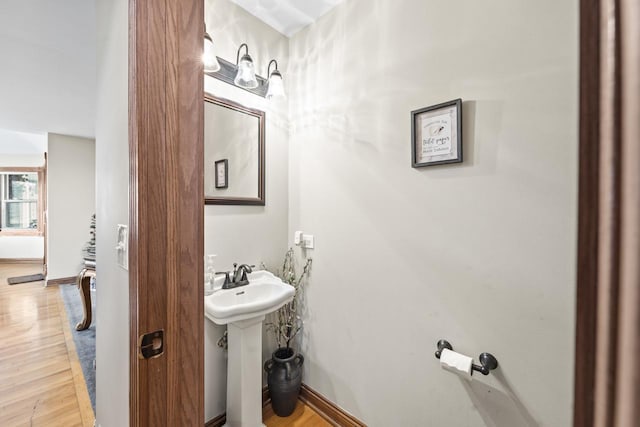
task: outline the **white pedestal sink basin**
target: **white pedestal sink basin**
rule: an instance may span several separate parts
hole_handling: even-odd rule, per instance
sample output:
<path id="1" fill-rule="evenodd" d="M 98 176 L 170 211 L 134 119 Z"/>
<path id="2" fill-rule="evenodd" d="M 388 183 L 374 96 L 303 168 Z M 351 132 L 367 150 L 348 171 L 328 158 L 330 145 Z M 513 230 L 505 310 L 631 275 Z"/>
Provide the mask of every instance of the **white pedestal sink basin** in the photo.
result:
<path id="1" fill-rule="evenodd" d="M 262 421 L 262 323 L 266 314 L 273 312 L 292 300 L 295 292 L 294 288 L 267 271 L 257 271 L 247 275 L 250 284 L 230 289 L 221 289 L 225 277 L 218 277 L 214 283 L 214 293 L 205 297 L 205 316 L 216 324 L 228 326 L 228 354 L 226 427 L 257 427 L 264 426 Z"/>

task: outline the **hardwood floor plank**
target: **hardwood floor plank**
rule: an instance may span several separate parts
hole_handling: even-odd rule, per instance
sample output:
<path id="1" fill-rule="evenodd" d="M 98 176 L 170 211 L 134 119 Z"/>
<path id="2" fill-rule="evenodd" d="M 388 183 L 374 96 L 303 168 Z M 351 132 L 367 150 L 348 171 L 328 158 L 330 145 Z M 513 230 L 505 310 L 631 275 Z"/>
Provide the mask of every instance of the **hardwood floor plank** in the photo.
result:
<path id="1" fill-rule="evenodd" d="M 56 387 L 52 387 L 35 394 L 32 392 L 27 395 L 13 401 L 8 405 L 2 408 L 2 414 L 0 417 L 0 425 L 6 425 L 30 423 L 31 419 L 42 414 L 46 414 L 59 405 L 58 402 L 62 401 L 64 406 L 74 402 L 74 398 L 75 390 L 71 381 L 68 381 Z M 72 415 L 75 411 L 69 411 Z"/>
<path id="2" fill-rule="evenodd" d="M 30 367 L 37 366 L 38 363 L 42 363 L 43 359 L 49 360 L 62 357 L 67 358 L 67 346 L 63 343 L 56 343 L 55 345 L 51 345 L 43 349 L 31 350 L 33 351 L 19 353 L 9 354 L 3 358 L 3 362 L 0 366 L 0 378 L 5 379 L 5 375 L 9 375 L 13 372 L 17 372 L 23 370 L 25 365 Z"/>
<path id="3" fill-rule="evenodd" d="M 34 426 L 38 425 L 45 426 L 78 426 L 82 427 L 82 420 L 77 409 L 77 401 L 74 402 L 75 388 L 72 388 L 72 394 L 63 400 L 61 399 L 51 402 L 51 404 L 47 406 L 39 406 L 35 416 L 32 418 Z"/>
<path id="4" fill-rule="evenodd" d="M 0 359 L 13 356 L 18 357 L 22 355 L 36 351 L 46 351 L 50 348 L 60 344 L 60 336 L 62 333 L 57 334 L 30 340 L 26 342 L 20 342 L 11 346 L 8 346 L 3 342 L 2 348 L 0 348 Z"/>
<path id="5" fill-rule="evenodd" d="M 37 394 L 50 388 L 54 388 L 72 380 L 72 376 L 70 368 L 53 373 L 44 373 L 40 376 L 16 385 L 8 385 L 4 383 L 0 384 L 0 407 L 14 399 Z"/>
<path id="6" fill-rule="evenodd" d="M 331 427 L 331 424 L 326 421 L 312 409 L 300 401 L 299 401 L 292 415 L 288 417 L 278 417 L 273 411 L 270 404 L 263 409 L 263 421 L 267 427 Z"/>
<path id="7" fill-rule="evenodd" d="M 9 373 L 2 376 L 3 380 L 2 385 L 0 385 L 0 393 L 27 384 L 31 384 L 37 381 L 40 381 L 55 377 L 55 375 L 65 373 L 70 374 L 70 367 L 68 362 L 68 358 L 65 354 L 63 357 L 43 357 L 41 361 L 20 366 Z"/>
<path id="8" fill-rule="evenodd" d="M 81 426 L 90 427 L 93 423 L 93 414 L 60 294 L 58 287 L 43 287 L 43 281 L 9 286 L 6 278 L 41 272 L 42 266 L 26 264 L 1 264 L 0 269 L 0 363 L 0 426 L 6 427 L 23 426 Z"/>

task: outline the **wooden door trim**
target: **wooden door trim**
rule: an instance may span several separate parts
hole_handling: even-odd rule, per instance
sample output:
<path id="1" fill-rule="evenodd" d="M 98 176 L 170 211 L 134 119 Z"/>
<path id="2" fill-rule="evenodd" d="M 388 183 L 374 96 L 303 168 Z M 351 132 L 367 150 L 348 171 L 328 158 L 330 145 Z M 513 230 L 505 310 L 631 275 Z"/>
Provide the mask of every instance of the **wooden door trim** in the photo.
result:
<path id="1" fill-rule="evenodd" d="M 42 204 L 39 214 L 40 212 L 41 229 L 43 237 L 43 257 L 42 261 L 43 269 L 43 275 L 46 277 L 48 273 L 47 259 L 48 241 L 48 236 L 47 232 L 48 228 L 48 203 L 47 205 L 48 197 L 48 189 L 47 185 L 48 169 L 48 159 L 46 151 L 44 154 L 44 164 L 42 173 L 38 174 L 42 176 L 42 181 L 40 189 Z"/>
<path id="2" fill-rule="evenodd" d="M 42 264 L 43 262 L 43 258 L 0 258 L 0 264 Z"/>
<path id="3" fill-rule="evenodd" d="M 583 427 L 592 426 L 594 422 L 596 325 L 597 301 L 599 202 L 599 143 L 600 125 L 599 121 L 600 87 L 600 8 L 598 0 L 580 0 L 580 43 L 579 160 L 578 219 L 577 287 L 574 404 L 574 427 Z"/>
<path id="4" fill-rule="evenodd" d="M 310 387 L 303 383 L 301 387 L 299 399 L 317 412 L 320 416 L 334 425 L 346 427 L 367 427 L 364 423 L 345 411 L 325 397 Z"/>
<path id="5" fill-rule="evenodd" d="M 129 267 L 130 306 L 130 423 L 132 427 L 181 425 L 188 426 L 202 425 L 204 417 L 204 391 L 203 230 L 204 224 L 203 173 L 203 72 L 201 58 L 203 43 L 204 3 L 200 0 L 178 0 L 170 2 L 160 2 L 149 0 L 129 0 L 129 148 L 130 170 Z M 164 354 L 152 359 L 140 359 L 138 355 L 138 336 L 158 329 L 164 329 Z"/>
<path id="6" fill-rule="evenodd" d="M 67 277 L 66 277 L 51 279 L 46 280 L 46 286 L 56 286 L 76 283 L 78 277 L 74 276 L 69 276 Z"/>

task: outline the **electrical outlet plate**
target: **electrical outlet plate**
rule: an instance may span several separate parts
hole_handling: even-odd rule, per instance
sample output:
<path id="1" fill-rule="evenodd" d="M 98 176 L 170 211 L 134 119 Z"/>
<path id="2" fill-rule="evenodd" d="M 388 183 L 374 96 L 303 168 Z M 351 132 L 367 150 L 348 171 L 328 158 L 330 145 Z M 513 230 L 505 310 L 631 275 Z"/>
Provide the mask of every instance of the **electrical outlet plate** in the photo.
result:
<path id="1" fill-rule="evenodd" d="M 302 238 L 302 247 L 306 249 L 313 249 L 314 247 L 314 236 L 312 235 L 304 234 Z"/>

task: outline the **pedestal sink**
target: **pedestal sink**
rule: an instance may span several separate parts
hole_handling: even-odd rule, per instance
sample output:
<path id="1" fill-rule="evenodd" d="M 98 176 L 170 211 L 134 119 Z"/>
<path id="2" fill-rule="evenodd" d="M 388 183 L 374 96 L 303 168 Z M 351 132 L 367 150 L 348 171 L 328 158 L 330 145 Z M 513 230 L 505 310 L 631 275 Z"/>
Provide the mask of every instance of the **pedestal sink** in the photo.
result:
<path id="1" fill-rule="evenodd" d="M 262 422 L 262 324 L 266 314 L 273 312 L 292 300 L 295 292 L 294 288 L 267 271 L 256 271 L 248 275 L 249 284 L 231 289 L 221 289 L 224 278 L 217 278 L 214 284 L 215 293 L 205 297 L 205 316 L 216 324 L 223 325 L 227 324 L 228 338 L 227 407 L 225 427 L 256 427 L 265 426 Z"/>

